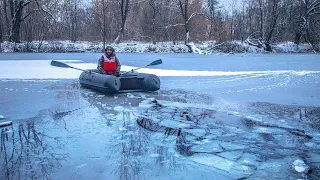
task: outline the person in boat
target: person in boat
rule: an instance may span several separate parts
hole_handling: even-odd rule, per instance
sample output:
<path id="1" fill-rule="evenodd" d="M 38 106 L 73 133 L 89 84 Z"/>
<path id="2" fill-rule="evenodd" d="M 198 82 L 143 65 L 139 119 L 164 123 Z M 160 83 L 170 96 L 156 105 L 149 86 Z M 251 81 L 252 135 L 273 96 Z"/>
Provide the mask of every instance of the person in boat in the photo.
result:
<path id="1" fill-rule="evenodd" d="M 104 74 L 113 75 L 118 77 L 120 75 L 120 71 L 121 65 L 118 58 L 116 57 L 114 48 L 110 46 L 107 46 L 105 49 L 105 50 L 104 54 L 100 57 L 98 61 L 98 65 L 97 69 L 98 69 L 100 73 Z"/>

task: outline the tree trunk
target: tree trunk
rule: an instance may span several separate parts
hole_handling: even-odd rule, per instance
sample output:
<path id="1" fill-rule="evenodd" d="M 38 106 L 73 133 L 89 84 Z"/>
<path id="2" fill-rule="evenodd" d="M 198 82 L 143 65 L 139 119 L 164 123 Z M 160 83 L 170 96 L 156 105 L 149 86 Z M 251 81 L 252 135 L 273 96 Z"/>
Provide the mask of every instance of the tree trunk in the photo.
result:
<path id="1" fill-rule="evenodd" d="M 103 15 L 103 52 L 105 51 L 106 45 L 106 15 L 105 11 L 106 13 L 105 4 L 105 0 L 102 0 L 102 5 L 103 11 L 102 9 Z"/>
<path id="2" fill-rule="evenodd" d="M 156 28 L 155 29 L 156 23 L 156 11 L 154 1 L 151 2 L 154 3 L 150 6 L 152 6 L 152 43 L 155 44 L 156 44 L 156 34 L 155 36 L 156 32 L 155 34 Z"/>
<path id="3" fill-rule="evenodd" d="M 12 26 L 10 36 L 10 41 L 15 42 L 20 42 L 20 33 L 21 23 L 26 17 L 31 14 L 31 12 L 26 16 L 24 17 L 22 17 L 24 7 L 31 3 L 31 1 L 27 1 L 21 0 L 19 2 L 10 0 L 10 9 L 12 21 Z"/>
<path id="4" fill-rule="evenodd" d="M 211 41 L 213 34 L 213 29 L 214 21 L 212 20 L 210 20 L 210 27 L 208 36 Z"/>
<path id="5" fill-rule="evenodd" d="M 300 31 L 299 31 L 297 32 L 296 32 L 294 40 L 294 43 L 298 45 L 300 44 L 300 39 L 302 35 Z"/>
<path id="6" fill-rule="evenodd" d="M 13 25 L 11 31 L 10 40 L 13 42 L 19 43 L 20 41 L 20 33 L 21 21 L 19 20 L 21 17 L 22 16 L 15 15 L 15 19 L 13 21 Z"/>
<path id="7" fill-rule="evenodd" d="M 114 42 L 115 43 L 117 44 L 121 42 L 124 36 L 124 24 L 123 24 L 119 32 L 117 37 Z"/>
<path id="8" fill-rule="evenodd" d="M 273 0 L 272 3 L 271 12 L 270 17 L 271 15 L 271 23 L 269 29 L 270 27 L 268 34 L 267 33 L 265 41 L 266 49 L 264 50 L 268 51 L 272 51 L 270 44 L 272 36 L 273 36 L 273 33 L 275 30 L 278 18 L 279 13 L 278 10 L 279 1 L 275 0 Z"/>
<path id="9" fill-rule="evenodd" d="M 190 22 L 188 21 L 186 21 L 185 26 L 186 35 L 185 40 L 185 44 L 188 44 L 190 41 Z"/>
<path id="10" fill-rule="evenodd" d="M 259 4 L 260 18 L 260 38 L 264 39 L 262 38 L 264 38 L 264 34 L 263 25 L 264 23 L 263 18 L 264 20 L 263 13 L 263 4 L 262 0 L 259 0 Z"/>
<path id="11" fill-rule="evenodd" d="M 3 26 L 2 21 L 3 23 L 2 16 L 2 11 L 0 8 L 0 43 L 3 42 L 3 35 L 4 29 L 3 31 Z M 0 48 L 1 50 L 1 45 Z"/>
<path id="12" fill-rule="evenodd" d="M 119 31 L 119 33 L 117 37 L 114 42 L 118 44 L 119 43 L 121 42 L 124 37 L 125 31 L 125 24 L 126 22 L 129 9 L 129 1 L 131 0 L 117 0 L 118 2 L 121 14 L 121 27 Z"/>
<path id="13" fill-rule="evenodd" d="M 10 26 L 8 17 L 7 8 L 7 0 L 4 0 L 3 3 L 4 4 L 3 8 L 4 12 L 3 10 L 4 14 L 5 22 L 5 29 L 4 27 L 7 37 L 10 35 Z M 9 39 L 7 38 L 6 38 L 7 40 Z"/>
<path id="14" fill-rule="evenodd" d="M 16 8 L 13 15 L 13 23 L 10 36 L 10 41 L 18 43 L 19 41 L 20 43 L 20 29 L 21 25 L 23 8 L 24 6 L 23 7 L 23 3 L 21 0 L 18 5 L 14 8 Z"/>
<path id="15" fill-rule="evenodd" d="M 78 14 L 77 10 L 78 12 L 78 7 L 77 0 L 74 0 L 73 3 L 74 3 L 71 12 L 71 39 L 72 42 L 76 42 L 77 40 L 77 31 L 78 33 L 77 26 L 78 25 L 77 18 Z"/>

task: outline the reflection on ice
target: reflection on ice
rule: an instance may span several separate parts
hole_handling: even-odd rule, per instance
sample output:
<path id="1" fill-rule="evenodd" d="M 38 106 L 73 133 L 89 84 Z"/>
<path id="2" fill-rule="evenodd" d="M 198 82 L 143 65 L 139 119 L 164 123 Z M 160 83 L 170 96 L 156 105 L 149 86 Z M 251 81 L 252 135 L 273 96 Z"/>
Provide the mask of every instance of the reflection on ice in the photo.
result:
<path id="1" fill-rule="evenodd" d="M 60 162 L 66 160 L 68 156 L 64 153 L 60 153 L 56 151 L 53 151 L 53 149 L 64 147 L 64 143 L 57 138 L 52 137 L 38 131 L 38 129 L 34 126 L 37 122 L 39 117 L 35 117 L 19 124 L 18 126 L 13 126 L 6 128 L 1 128 L 1 141 L 0 164 L 0 179 L 29 179 L 50 178 L 53 170 L 61 166 Z"/>

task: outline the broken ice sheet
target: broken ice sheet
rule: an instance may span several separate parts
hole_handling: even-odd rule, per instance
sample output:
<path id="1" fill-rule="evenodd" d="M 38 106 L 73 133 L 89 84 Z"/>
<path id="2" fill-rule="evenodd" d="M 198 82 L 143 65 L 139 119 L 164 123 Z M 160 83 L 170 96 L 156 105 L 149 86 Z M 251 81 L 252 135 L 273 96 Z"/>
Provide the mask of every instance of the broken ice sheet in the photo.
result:
<path id="1" fill-rule="evenodd" d="M 286 132 L 285 130 L 273 128 L 267 127 L 269 128 L 265 127 L 257 127 L 251 132 L 259 133 L 274 134 L 272 135 L 279 134 L 285 134 Z"/>
<path id="2" fill-rule="evenodd" d="M 276 159 L 269 159 L 260 163 L 257 169 L 251 177 L 254 179 L 254 178 L 263 179 L 297 179 L 296 174 L 292 172 L 291 163 L 298 157 L 284 157 L 286 158 Z"/>
<path id="3" fill-rule="evenodd" d="M 231 160 L 235 161 L 239 159 L 243 154 L 243 151 L 225 151 L 227 152 L 222 152 L 217 154 L 218 156 Z"/>
<path id="4" fill-rule="evenodd" d="M 247 153 L 243 154 L 241 158 L 237 161 L 238 163 L 250 166 L 257 166 L 258 164 L 256 155 Z"/>
<path id="5" fill-rule="evenodd" d="M 245 149 L 247 146 L 241 144 L 237 144 L 232 142 L 219 142 L 220 146 L 222 146 L 224 149 L 229 150 L 234 150 L 232 151 L 236 150 Z"/>
<path id="6" fill-rule="evenodd" d="M 253 172 L 253 170 L 251 167 L 237 163 L 237 162 L 226 159 L 225 158 L 210 154 L 195 154 L 191 156 L 190 155 L 189 159 L 200 164 L 216 168 L 217 169 L 225 171 L 228 174 L 237 179 L 249 177 Z"/>
<path id="7" fill-rule="evenodd" d="M 206 130 L 204 129 L 187 129 L 184 131 L 198 137 L 204 136 L 206 134 Z"/>
<path id="8" fill-rule="evenodd" d="M 222 152 L 223 150 L 219 144 L 218 143 L 208 142 L 210 143 L 206 143 L 192 146 L 191 151 L 194 152 L 211 153 Z"/>
<path id="9" fill-rule="evenodd" d="M 183 123 L 176 121 L 169 120 L 165 120 L 161 122 L 160 123 L 161 126 L 169 127 L 174 129 L 183 128 L 187 128 L 191 125 Z"/>

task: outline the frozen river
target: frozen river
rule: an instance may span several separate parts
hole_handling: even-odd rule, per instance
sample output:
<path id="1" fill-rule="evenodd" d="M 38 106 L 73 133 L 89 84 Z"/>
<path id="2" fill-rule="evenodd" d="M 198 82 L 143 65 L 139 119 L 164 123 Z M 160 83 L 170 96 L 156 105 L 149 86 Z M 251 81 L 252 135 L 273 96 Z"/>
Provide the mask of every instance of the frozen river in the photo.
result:
<path id="1" fill-rule="evenodd" d="M 149 69 L 141 69 L 141 72 L 155 73 L 161 77 L 161 89 L 155 93 L 141 92 L 106 95 L 80 87 L 77 78 L 81 72 L 74 70 L 49 66 L 51 60 L 60 60 L 72 66 L 85 69 L 95 67 L 100 54 L 87 53 L 83 54 L 19 54 L 1 53 L 0 58 L 0 116 L 4 117 L 0 122 L 12 121 L 14 125 L 1 129 L 0 179 L 160 179 L 300 179 L 320 179 L 320 55 L 312 54 L 217 54 L 208 55 L 184 54 L 118 54 L 123 70 L 128 70 L 145 65 L 161 57 L 164 63 Z M 299 173 L 294 169 L 293 162 L 298 159 L 302 160 L 310 167 L 309 174 Z"/>

